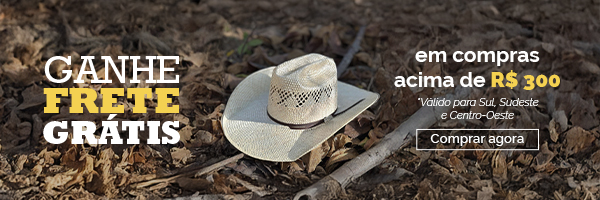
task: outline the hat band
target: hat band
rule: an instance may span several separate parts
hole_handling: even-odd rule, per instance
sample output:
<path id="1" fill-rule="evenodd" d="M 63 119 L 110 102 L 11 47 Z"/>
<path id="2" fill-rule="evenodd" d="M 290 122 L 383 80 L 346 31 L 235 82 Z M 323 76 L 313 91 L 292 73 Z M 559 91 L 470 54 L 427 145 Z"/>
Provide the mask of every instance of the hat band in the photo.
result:
<path id="1" fill-rule="evenodd" d="M 321 124 L 329 120 L 329 119 L 337 116 L 344 113 L 364 100 L 364 98 L 363 98 L 352 105 L 346 109 L 338 113 L 334 113 L 338 110 L 337 109 L 330 115 L 322 119 L 318 120 L 317 121 L 303 124 L 291 124 L 283 122 L 280 121 L 272 117 L 267 110 L 267 114 L 271 120 L 272 120 L 277 123 L 282 125 L 287 126 L 291 129 L 296 129 L 294 130 L 303 129 L 309 129 L 316 126 Z"/>

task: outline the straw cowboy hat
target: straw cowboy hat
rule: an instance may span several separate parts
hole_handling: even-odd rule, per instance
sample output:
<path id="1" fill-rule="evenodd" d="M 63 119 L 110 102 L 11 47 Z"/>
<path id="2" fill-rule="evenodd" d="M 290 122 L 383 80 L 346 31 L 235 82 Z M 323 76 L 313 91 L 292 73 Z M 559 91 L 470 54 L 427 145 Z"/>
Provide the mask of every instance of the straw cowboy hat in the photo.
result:
<path id="1" fill-rule="evenodd" d="M 283 63 L 276 67 L 272 67 L 260 70 L 246 77 L 235 89 L 231 95 L 224 112 L 222 122 L 224 134 L 233 146 L 249 156 L 264 160 L 280 162 L 290 162 L 296 160 L 322 143 L 362 112 L 369 107 L 379 98 L 379 94 L 374 93 L 337 81 L 337 69 L 333 59 L 317 54 L 309 54 Z"/>

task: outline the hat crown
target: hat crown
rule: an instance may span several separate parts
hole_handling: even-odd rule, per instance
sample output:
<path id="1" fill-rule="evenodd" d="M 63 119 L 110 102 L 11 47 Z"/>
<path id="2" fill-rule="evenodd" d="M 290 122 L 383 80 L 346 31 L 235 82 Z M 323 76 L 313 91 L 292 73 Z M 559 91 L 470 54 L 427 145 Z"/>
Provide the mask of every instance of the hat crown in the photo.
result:
<path id="1" fill-rule="evenodd" d="M 268 104 L 267 108 L 269 115 L 278 121 L 290 124 L 302 124 L 311 123 L 322 119 L 332 114 L 337 108 L 337 69 L 334 61 L 330 58 L 317 54 L 309 54 L 304 56 L 285 62 L 276 67 L 273 71 L 270 88 Z"/>

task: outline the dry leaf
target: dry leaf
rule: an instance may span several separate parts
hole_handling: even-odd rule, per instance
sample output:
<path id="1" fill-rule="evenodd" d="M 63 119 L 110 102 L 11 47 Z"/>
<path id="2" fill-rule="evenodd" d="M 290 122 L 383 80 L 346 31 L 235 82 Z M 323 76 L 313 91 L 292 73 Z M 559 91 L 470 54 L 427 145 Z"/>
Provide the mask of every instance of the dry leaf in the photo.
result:
<path id="1" fill-rule="evenodd" d="M 228 88 L 232 90 L 236 88 L 237 86 L 243 79 L 228 73 L 226 73 L 224 77 L 223 88 Z"/>
<path id="2" fill-rule="evenodd" d="M 554 157 L 556 154 L 548 149 L 548 143 L 546 142 L 540 147 L 540 151 L 534 159 L 534 163 L 533 161 L 532 166 L 536 171 L 542 171 L 553 170 L 553 166 L 551 162 Z"/>
<path id="3" fill-rule="evenodd" d="M 32 107 L 44 104 L 46 101 L 46 97 L 44 94 L 43 89 L 38 86 L 34 84 L 33 86 L 29 87 L 22 92 L 23 98 L 24 101 L 16 108 L 22 110 Z"/>
<path id="4" fill-rule="evenodd" d="M 503 152 L 497 152 L 495 156 L 492 158 L 492 162 L 493 172 L 494 178 L 498 179 L 500 182 L 504 182 L 508 180 L 508 169 L 509 165 L 507 164 L 506 157 Z"/>
<path id="5" fill-rule="evenodd" d="M 368 53 L 364 52 L 358 52 L 360 53 L 356 53 L 355 56 L 358 60 L 367 64 L 367 66 L 374 67 L 375 67 L 373 63 L 372 64 L 372 59 L 370 55 Z"/>
<path id="6" fill-rule="evenodd" d="M 566 155 L 570 155 L 575 154 L 588 147 L 594 142 L 596 138 L 588 131 L 587 131 L 580 127 L 577 126 L 572 128 L 565 133 L 565 150 Z"/>
<path id="7" fill-rule="evenodd" d="M 248 67 L 246 63 L 235 63 L 229 66 L 228 65 L 226 72 L 230 74 L 238 74 L 246 72 Z"/>
<path id="8" fill-rule="evenodd" d="M 304 156 L 303 156 L 302 160 L 307 164 L 307 168 L 306 169 L 308 173 L 312 173 L 316 168 L 319 163 L 321 163 L 322 159 L 326 157 L 328 152 L 330 148 L 327 142 L 323 142 L 320 147 L 318 147 L 314 149 Z"/>
<path id="9" fill-rule="evenodd" d="M 173 159 L 173 161 L 178 162 L 184 164 L 186 164 L 191 157 L 192 159 L 192 156 L 191 151 L 186 148 L 186 147 L 181 148 L 173 147 L 175 148 L 171 148 L 170 152 Z"/>
<path id="10" fill-rule="evenodd" d="M 116 178 L 113 173 L 113 160 L 115 157 L 113 150 L 108 148 L 101 151 L 98 156 L 98 160 L 95 163 L 95 167 L 98 173 L 92 173 L 92 181 L 86 184 L 86 188 L 90 191 L 107 196 L 108 198 L 112 198 L 116 195 L 117 191 L 114 182 Z"/>
<path id="11" fill-rule="evenodd" d="M 331 157 L 334 152 L 339 149 L 344 148 L 346 144 L 351 142 L 353 140 L 344 134 L 338 134 L 333 137 L 332 137 L 327 141 L 329 144 L 329 150 L 327 154 L 327 157 Z"/>
<path id="12" fill-rule="evenodd" d="M 229 194 L 233 194 L 232 188 L 231 187 L 236 185 L 229 180 L 227 175 L 221 174 L 216 174 L 216 173 L 212 175 L 214 181 L 212 190 L 216 193 Z"/>
<path id="13" fill-rule="evenodd" d="M 593 168 L 596 170 L 600 169 L 600 150 L 599 150 L 595 152 L 591 155 L 590 160 L 592 163 L 593 164 Z"/>
<path id="14" fill-rule="evenodd" d="M 25 188 L 31 186 L 32 182 L 32 181 L 29 177 L 25 175 L 15 174 L 10 174 L 12 175 L 8 175 L 5 179 L 8 184 L 13 186 L 15 188 L 20 188 L 18 189 Z"/>
<path id="15" fill-rule="evenodd" d="M 51 196 L 55 196 L 60 193 L 63 189 L 66 189 L 64 187 L 68 182 L 72 180 L 75 174 L 77 173 L 76 170 L 69 170 L 69 171 L 62 173 L 57 174 L 53 176 L 49 176 L 44 179 L 44 185 L 43 189 L 45 193 Z"/>
<path id="16" fill-rule="evenodd" d="M 206 63 L 208 63 L 208 55 L 204 54 L 206 53 L 199 52 L 195 52 L 188 55 L 184 55 L 183 60 L 192 62 L 195 65 L 193 66 L 199 67 L 203 66 Z"/>
<path id="17" fill-rule="evenodd" d="M 559 124 L 555 122 L 555 119 L 552 119 L 549 124 L 549 129 L 550 137 L 553 142 L 556 142 L 558 140 L 559 136 L 560 133 L 558 132 L 560 129 L 561 128 Z"/>
<path id="18" fill-rule="evenodd" d="M 379 142 L 384 136 L 384 134 L 382 133 L 380 128 L 375 128 L 368 133 L 368 139 L 364 146 L 365 150 L 367 150 L 371 148 Z"/>
<path id="19" fill-rule="evenodd" d="M 362 111 L 364 112 L 359 115 L 353 120 L 345 126 L 344 134 L 348 135 L 351 138 L 355 138 L 362 134 L 366 133 L 373 128 L 371 126 L 371 122 L 375 117 L 376 116 L 369 111 Z"/>
<path id="20" fill-rule="evenodd" d="M 456 156 L 455 155 L 451 155 L 449 160 L 450 164 L 453 168 L 453 172 L 458 173 L 463 173 L 467 172 L 467 170 L 462 160 Z"/>
<path id="21" fill-rule="evenodd" d="M 281 165 L 281 170 L 287 172 L 287 174 L 292 174 L 293 172 L 302 171 L 305 169 L 305 165 L 304 164 L 301 160 L 296 160 L 298 161 L 290 162 L 282 162 Z"/>
<path id="22" fill-rule="evenodd" d="M 327 172 L 332 172 L 341 162 L 353 159 L 359 155 L 355 148 L 345 148 L 341 149 L 340 149 L 333 153 L 325 165 L 325 168 Z"/>
<path id="23" fill-rule="evenodd" d="M 201 142 L 201 144 L 210 144 L 214 143 L 217 139 L 213 134 L 207 131 L 203 130 L 198 130 L 195 135 L 196 139 L 197 140 Z"/>
<path id="24" fill-rule="evenodd" d="M 482 190 L 477 192 L 477 199 L 484 200 L 492 200 L 495 193 L 492 187 L 483 187 Z"/>
<path id="25" fill-rule="evenodd" d="M 177 131 L 180 135 L 180 141 L 188 143 L 192 137 L 192 132 L 195 128 L 191 126 L 186 126 Z"/>
<path id="26" fill-rule="evenodd" d="M 521 153 L 523 154 L 521 154 L 517 157 L 516 161 L 524 165 L 530 165 L 530 164 L 534 158 L 531 154 Z"/>
<path id="27" fill-rule="evenodd" d="M 417 194 L 415 197 L 415 199 L 439 199 L 440 192 L 440 188 L 434 188 L 432 185 L 432 181 L 426 178 L 423 180 L 417 185 L 418 189 Z"/>
<path id="28" fill-rule="evenodd" d="M 564 110 L 558 110 L 560 111 L 555 111 L 553 112 L 552 117 L 560 128 L 561 129 L 556 129 L 561 133 L 567 130 L 568 128 L 568 119 L 566 115 Z"/>

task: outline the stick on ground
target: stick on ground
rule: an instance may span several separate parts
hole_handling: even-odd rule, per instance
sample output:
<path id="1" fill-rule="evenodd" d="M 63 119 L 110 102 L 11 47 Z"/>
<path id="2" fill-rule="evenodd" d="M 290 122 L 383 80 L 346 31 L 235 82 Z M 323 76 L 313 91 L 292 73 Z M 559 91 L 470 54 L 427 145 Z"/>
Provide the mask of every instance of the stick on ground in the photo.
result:
<path id="1" fill-rule="evenodd" d="M 201 176 L 215 170 L 219 169 L 224 166 L 230 163 L 235 162 L 236 162 L 244 156 L 245 155 L 241 153 L 234 156 L 213 164 L 198 170 L 198 171 L 193 170 L 187 171 L 168 177 L 155 179 L 139 183 L 133 184 L 132 187 L 137 188 L 141 188 L 149 186 L 167 182 L 168 183 L 174 182 L 178 177 L 192 176 L 196 177 Z"/>
<path id="2" fill-rule="evenodd" d="M 359 31 L 355 39 L 340 63 L 338 66 L 337 71 L 337 76 L 338 78 L 345 72 L 353 58 L 355 54 L 359 51 L 360 47 L 360 44 L 365 33 L 366 27 L 367 26 L 362 26 Z"/>
<path id="3" fill-rule="evenodd" d="M 353 180 L 361 176 L 371 169 L 380 164 L 387 157 L 409 142 L 414 136 L 416 129 L 420 129 L 427 128 L 437 122 L 441 114 L 449 111 L 452 108 L 448 106 L 439 106 L 431 107 L 427 106 L 421 108 L 392 132 L 388 134 L 382 139 L 380 143 L 357 157 L 346 163 L 329 175 L 312 185 L 297 193 L 293 200 L 306 199 L 330 199 L 334 197 Z M 454 94 L 448 94 L 445 98 L 452 101 L 456 99 L 464 99 L 470 94 L 470 88 L 456 87 Z"/>

